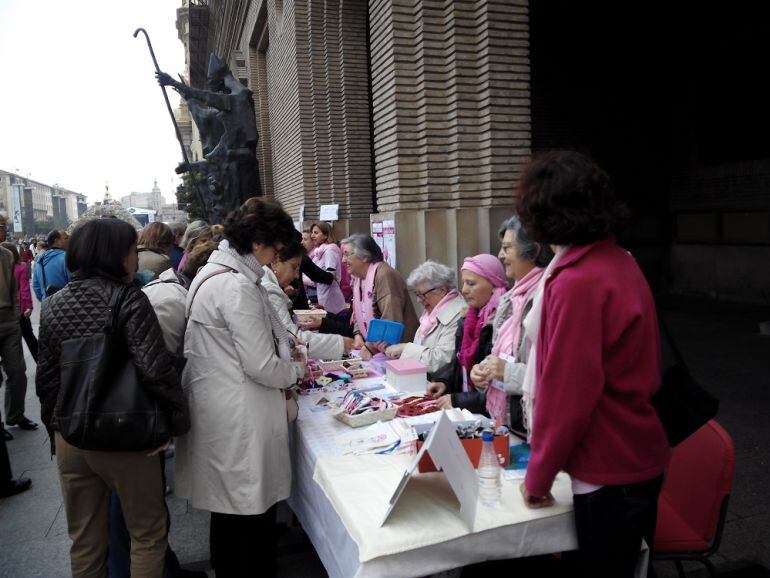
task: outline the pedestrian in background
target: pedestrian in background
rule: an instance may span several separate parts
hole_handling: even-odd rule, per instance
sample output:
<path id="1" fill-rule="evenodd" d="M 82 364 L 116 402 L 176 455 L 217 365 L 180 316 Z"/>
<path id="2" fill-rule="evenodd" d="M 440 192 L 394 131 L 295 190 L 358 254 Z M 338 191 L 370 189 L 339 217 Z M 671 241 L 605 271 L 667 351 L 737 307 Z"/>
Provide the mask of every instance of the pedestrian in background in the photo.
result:
<path id="1" fill-rule="evenodd" d="M 45 299 L 67 285 L 70 280 L 70 275 L 65 262 L 67 249 L 69 241 L 69 234 L 63 229 L 55 229 L 48 234 L 46 242 L 49 247 L 40 257 L 35 268 L 33 279 L 33 289 L 38 300 L 42 303 Z"/>
<path id="2" fill-rule="evenodd" d="M 29 275 L 29 265 L 20 261 L 20 256 L 17 252 L 13 243 L 3 242 L 2 246 L 9 250 L 12 254 L 14 258 L 14 272 L 18 293 L 20 316 L 20 326 L 22 336 L 35 362 L 37 362 L 38 354 L 38 341 L 33 331 L 30 317 L 33 310 L 33 302 L 30 288 Z"/>
<path id="3" fill-rule="evenodd" d="M 157 279 L 160 274 L 172 267 L 169 256 L 175 245 L 175 235 L 169 226 L 161 222 L 153 222 L 145 226 L 140 233 L 138 241 L 138 272 L 148 271 L 152 273 L 152 277 L 144 281 L 147 282 Z"/>
<path id="4" fill-rule="evenodd" d="M 188 224 L 181 242 L 184 253 L 177 268 L 178 272 L 183 269 L 187 256 L 198 244 L 211 240 L 212 236 L 212 228 L 206 221 L 198 220 Z"/>
<path id="5" fill-rule="evenodd" d="M 186 226 L 181 223 L 172 223 L 169 225 L 174 235 L 174 245 L 169 256 L 174 271 L 179 270 L 179 265 L 184 254 L 184 249 L 180 246 L 186 230 Z"/>
<path id="6" fill-rule="evenodd" d="M 12 253 L 3 247 L 0 247 L 0 357 L 3 369 L 8 378 L 5 395 L 5 411 L 6 423 L 27 430 L 34 430 L 39 426 L 24 415 L 27 386 L 26 368 L 21 343 L 21 329 L 19 323 L 19 299 L 14 269 L 14 258 Z M 4 217 L 0 214 L 0 243 L 6 242 L 6 222 Z M 0 432 L 5 440 L 12 440 L 14 436 L 5 430 L 0 420 Z"/>

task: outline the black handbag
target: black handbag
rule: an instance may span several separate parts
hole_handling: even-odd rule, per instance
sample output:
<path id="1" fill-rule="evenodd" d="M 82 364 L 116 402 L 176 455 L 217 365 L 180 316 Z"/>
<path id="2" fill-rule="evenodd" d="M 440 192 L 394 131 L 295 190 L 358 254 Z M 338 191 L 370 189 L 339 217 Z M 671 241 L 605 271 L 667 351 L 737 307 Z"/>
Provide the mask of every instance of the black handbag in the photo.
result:
<path id="1" fill-rule="evenodd" d="M 719 400 L 696 382 L 688 369 L 680 350 L 675 344 L 669 329 L 661 317 L 660 322 L 675 363 L 664 371 L 662 378 L 662 385 L 652 399 L 652 403 L 656 410 L 667 435 L 670 447 L 675 447 L 717 415 Z"/>
<path id="2" fill-rule="evenodd" d="M 57 404 L 56 418 L 61 435 L 70 444 L 81 449 L 104 451 L 143 451 L 159 448 L 171 438 L 170 420 L 167 412 L 161 409 L 157 401 L 150 398 L 140 382 L 136 367 L 118 327 L 118 313 L 129 286 L 122 286 L 113 293 L 106 315 L 103 332 L 86 337 L 70 339 L 62 342 L 60 361 L 60 389 Z"/>

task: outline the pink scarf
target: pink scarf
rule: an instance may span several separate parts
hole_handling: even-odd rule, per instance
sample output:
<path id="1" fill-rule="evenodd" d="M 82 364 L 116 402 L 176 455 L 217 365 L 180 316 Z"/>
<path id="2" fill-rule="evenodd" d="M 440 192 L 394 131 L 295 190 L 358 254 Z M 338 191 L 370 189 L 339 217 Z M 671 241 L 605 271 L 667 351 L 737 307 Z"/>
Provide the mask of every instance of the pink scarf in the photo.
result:
<path id="1" fill-rule="evenodd" d="M 423 312 L 420 318 L 420 324 L 417 333 L 420 339 L 420 343 L 424 344 L 425 339 L 430 332 L 434 329 L 438 322 L 438 316 L 441 311 L 447 307 L 449 303 L 459 296 L 457 289 L 452 289 L 436 304 L 430 312 L 426 309 Z"/>
<path id="2" fill-rule="evenodd" d="M 363 338 L 366 339 L 370 322 L 375 318 L 374 309 L 374 285 L 376 270 L 380 266 L 381 262 L 371 263 L 367 272 L 365 279 L 354 278 L 353 287 L 353 315 Z"/>
<path id="3" fill-rule="evenodd" d="M 511 315 L 500 328 L 491 353 L 496 357 L 507 356 L 515 356 L 517 346 L 519 341 L 523 311 L 530 298 L 537 288 L 544 271 L 543 268 L 535 267 L 520 280 L 515 285 L 511 291 Z M 507 417 L 507 397 L 505 392 L 499 388 L 491 385 L 487 390 L 486 401 L 486 408 L 491 418 L 504 424 Z"/>

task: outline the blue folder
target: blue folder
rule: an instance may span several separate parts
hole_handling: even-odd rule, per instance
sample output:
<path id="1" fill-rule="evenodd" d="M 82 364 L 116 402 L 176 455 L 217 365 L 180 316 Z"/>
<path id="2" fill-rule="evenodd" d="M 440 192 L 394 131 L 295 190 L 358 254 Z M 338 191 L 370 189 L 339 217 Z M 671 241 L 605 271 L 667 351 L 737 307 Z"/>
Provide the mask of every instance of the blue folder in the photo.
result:
<path id="1" fill-rule="evenodd" d="M 404 324 L 397 322 L 379 319 L 374 319 L 370 322 L 366 338 L 366 342 L 376 342 L 383 341 L 391 345 L 401 343 L 401 339 L 405 328 Z"/>

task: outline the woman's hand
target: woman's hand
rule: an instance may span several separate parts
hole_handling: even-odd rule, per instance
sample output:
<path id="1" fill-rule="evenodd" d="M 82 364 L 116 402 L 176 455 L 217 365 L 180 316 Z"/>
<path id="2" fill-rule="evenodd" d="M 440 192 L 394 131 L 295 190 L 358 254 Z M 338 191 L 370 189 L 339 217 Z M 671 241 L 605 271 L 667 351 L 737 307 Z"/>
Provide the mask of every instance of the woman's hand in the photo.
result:
<path id="1" fill-rule="evenodd" d="M 289 285 L 282 289 L 286 295 L 290 297 L 294 297 L 297 293 L 297 291 L 295 287 L 291 285 Z"/>
<path id="2" fill-rule="evenodd" d="M 436 403 L 436 406 L 441 409 L 452 409 L 451 395 L 443 395 L 439 397 Z"/>
<path id="3" fill-rule="evenodd" d="M 147 454 L 147 457 L 154 457 L 158 455 L 162 452 L 163 452 L 171 446 L 173 442 L 173 437 L 172 436 L 166 443 Z"/>
<path id="4" fill-rule="evenodd" d="M 32 313 L 32 309 L 26 309 L 23 314 L 25 318 L 30 318 L 30 317 Z"/>
<path id="5" fill-rule="evenodd" d="M 365 343 L 363 338 L 360 334 L 356 334 L 354 337 L 353 348 L 356 349 L 360 350 L 364 348 Z"/>
<path id="6" fill-rule="evenodd" d="M 485 391 L 489 386 L 491 382 L 490 369 L 485 365 L 477 364 L 471 369 L 470 378 L 475 387 L 481 391 Z"/>
<path id="7" fill-rule="evenodd" d="M 426 394 L 436 397 L 441 396 L 446 393 L 447 387 L 445 383 L 439 382 L 429 382 L 426 389 Z"/>
<path id="8" fill-rule="evenodd" d="M 366 361 L 371 359 L 373 355 L 372 349 L 371 351 L 368 346 L 365 342 L 361 347 L 360 350 L 360 355 L 361 359 Z"/>
<path id="9" fill-rule="evenodd" d="M 490 380 L 504 381 L 504 374 L 506 362 L 502 359 L 493 355 L 488 355 L 485 360 L 484 366 L 490 369 L 489 370 Z"/>
<path id="10" fill-rule="evenodd" d="M 395 358 L 400 358 L 406 346 L 406 343 L 402 343 L 388 346 L 384 349 L 384 353 L 390 357 Z"/>
<path id="11" fill-rule="evenodd" d="M 523 482 L 520 486 L 520 490 L 526 506 L 531 509 L 539 509 L 553 506 L 555 504 L 555 500 L 553 496 L 550 492 L 544 497 L 539 497 L 531 495 L 527 490 Z"/>

